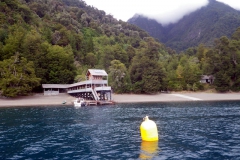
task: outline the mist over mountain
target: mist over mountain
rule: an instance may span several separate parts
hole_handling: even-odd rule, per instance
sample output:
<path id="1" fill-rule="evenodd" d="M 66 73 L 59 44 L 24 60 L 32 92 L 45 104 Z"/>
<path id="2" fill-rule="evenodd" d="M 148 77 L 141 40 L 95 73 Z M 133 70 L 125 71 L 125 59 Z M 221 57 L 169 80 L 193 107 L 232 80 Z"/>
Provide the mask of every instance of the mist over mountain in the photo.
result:
<path id="1" fill-rule="evenodd" d="M 225 4 L 214 0 L 209 0 L 208 5 L 201 8 L 185 16 L 176 23 L 172 23 L 166 26 L 158 21 L 154 19 L 150 19 L 141 15 L 136 15 L 127 21 L 130 23 L 136 25 L 146 31 L 152 36 L 173 49 L 180 51 L 187 49 L 187 48 L 196 46 L 202 43 L 206 45 L 211 45 L 214 43 L 214 39 L 219 38 L 222 36 L 226 36 L 230 37 L 233 33 L 240 25 L 240 12 Z"/>
<path id="2" fill-rule="evenodd" d="M 146 6 L 146 8 L 141 11 L 135 12 L 139 15 L 153 19 L 165 26 L 169 24 L 178 22 L 181 19 L 186 15 L 187 15 L 203 7 L 204 6 L 208 5 L 209 1 L 207 0 L 200 0 L 196 1 L 186 0 L 181 1 L 173 0 L 168 0 L 167 2 L 159 1 L 154 5 L 151 4 L 151 6 Z M 151 3 L 151 1 L 148 2 Z"/>

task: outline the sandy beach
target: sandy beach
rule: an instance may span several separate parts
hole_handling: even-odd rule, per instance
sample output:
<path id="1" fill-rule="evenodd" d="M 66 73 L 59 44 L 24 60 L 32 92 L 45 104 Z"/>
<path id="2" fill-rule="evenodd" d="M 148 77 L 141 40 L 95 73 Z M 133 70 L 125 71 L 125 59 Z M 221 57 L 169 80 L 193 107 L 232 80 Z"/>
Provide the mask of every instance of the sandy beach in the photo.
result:
<path id="1" fill-rule="evenodd" d="M 115 103 L 132 103 L 153 102 L 167 102 L 188 101 L 219 101 L 236 100 L 240 100 L 240 93 L 202 93 L 204 92 L 197 93 L 191 92 L 181 93 L 175 92 L 177 93 L 165 93 L 150 95 L 125 94 L 112 94 L 112 98 Z M 64 106 L 69 105 L 73 105 L 72 103 L 75 98 L 67 94 L 61 94 L 53 96 L 45 96 L 42 94 L 34 94 L 36 95 L 13 98 L 0 98 L 0 107 L 29 106 L 45 106 L 62 105 Z M 67 103 L 63 105 L 62 102 L 65 101 L 65 99 Z"/>
<path id="2" fill-rule="evenodd" d="M 236 100 L 240 100 L 240 93 L 206 93 L 202 92 L 198 93 L 191 92 L 187 93 L 181 93 L 175 92 L 177 93 L 164 93 L 153 95 L 146 95 L 126 94 L 114 94 L 113 96 L 113 100 L 118 103 L 123 103 L 150 102 L 164 102 L 191 101 L 219 101 Z"/>

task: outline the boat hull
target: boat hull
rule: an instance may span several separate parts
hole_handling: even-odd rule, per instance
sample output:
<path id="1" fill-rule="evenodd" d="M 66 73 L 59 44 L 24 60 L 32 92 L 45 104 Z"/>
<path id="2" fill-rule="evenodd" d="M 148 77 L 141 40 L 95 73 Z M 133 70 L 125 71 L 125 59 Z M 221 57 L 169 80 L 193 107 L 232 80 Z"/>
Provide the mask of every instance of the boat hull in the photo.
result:
<path id="1" fill-rule="evenodd" d="M 79 108 L 83 106 L 86 106 L 86 102 L 85 104 L 84 100 L 78 100 L 78 99 L 74 101 L 74 107 Z"/>

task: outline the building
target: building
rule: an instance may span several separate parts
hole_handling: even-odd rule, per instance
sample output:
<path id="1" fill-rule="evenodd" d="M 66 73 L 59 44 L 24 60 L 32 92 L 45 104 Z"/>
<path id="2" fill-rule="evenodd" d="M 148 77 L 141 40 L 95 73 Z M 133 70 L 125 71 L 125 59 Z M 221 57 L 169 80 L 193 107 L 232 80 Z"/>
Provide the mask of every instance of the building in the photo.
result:
<path id="1" fill-rule="evenodd" d="M 86 74 L 86 81 L 82 81 L 77 83 L 71 84 L 68 89 L 68 93 L 73 96 L 78 97 L 80 97 L 91 100 L 111 100 L 111 88 L 112 87 L 108 86 L 108 74 L 104 71 L 106 70 L 94 69 L 88 69 L 87 73 Z"/>
<path id="2" fill-rule="evenodd" d="M 66 93 L 68 89 L 69 85 L 70 84 L 42 84 L 42 88 L 44 89 L 44 95 L 58 95 L 60 93 Z"/>
<path id="3" fill-rule="evenodd" d="M 201 78 L 200 83 L 205 83 L 212 84 L 214 81 L 214 76 L 210 75 L 202 75 Z"/>
<path id="4" fill-rule="evenodd" d="M 64 91 L 71 95 L 75 97 L 80 97 L 89 100 L 97 100 L 95 101 L 102 100 L 106 100 L 110 101 L 112 99 L 111 94 L 111 88 L 108 84 L 108 75 L 105 70 L 95 69 L 88 69 L 87 73 L 86 74 L 86 81 L 83 81 L 72 84 L 64 85 L 58 84 L 60 85 L 54 84 L 43 84 L 42 86 L 44 89 L 44 95 L 56 95 Z"/>

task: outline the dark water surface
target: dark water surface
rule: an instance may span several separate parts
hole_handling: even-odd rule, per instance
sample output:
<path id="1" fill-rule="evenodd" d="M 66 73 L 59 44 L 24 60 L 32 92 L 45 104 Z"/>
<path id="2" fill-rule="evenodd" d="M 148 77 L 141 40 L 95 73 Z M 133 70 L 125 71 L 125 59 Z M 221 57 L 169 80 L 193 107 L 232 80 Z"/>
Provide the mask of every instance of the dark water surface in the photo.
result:
<path id="1" fill-rule="evenodd" d="M 159 159 L 218 159 L 216 160 L 225 159 L 240 160 L 240 102 L 234 101 L 229 102 L 191 102 L 169 103 L 121 104 L 110 106 L 94 106 L 77 109 L 68 106 L 44 107 L 6 108 L 0 108 L 0 159 L 142 159 L 146 158 Z M 139 129 L 142 119 L 147 115 L 156 122 L 158 128 L 160 140 L 155 143 L 142 142 Z"/>

